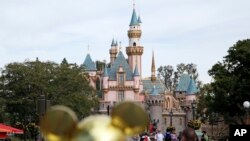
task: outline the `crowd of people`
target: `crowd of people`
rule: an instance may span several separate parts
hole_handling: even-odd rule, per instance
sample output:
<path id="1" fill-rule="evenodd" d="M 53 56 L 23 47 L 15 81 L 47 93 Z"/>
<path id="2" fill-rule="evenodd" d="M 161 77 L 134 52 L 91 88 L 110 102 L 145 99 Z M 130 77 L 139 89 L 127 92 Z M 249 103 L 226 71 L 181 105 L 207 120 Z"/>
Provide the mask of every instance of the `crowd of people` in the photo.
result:
<path id="1" fill-rule="evenodd" d="M 165 133 L 163 133 L 159 130 L 157 130 L 155 134 L 153 139 L 149 137 L 148 133 L 146 132 L 140 135 L 138 141 L 208 141 L 208 136 L 207 136 L 205 131 L 203 131 L 203 133 L 200 139 L 198 137 L 194 129 L 187 127 L 189 128 L 185 128 L 182 132 L 181 131 L 177 137 L 177 134 L 175 133 L 175 129 L 167 129 Z"/>

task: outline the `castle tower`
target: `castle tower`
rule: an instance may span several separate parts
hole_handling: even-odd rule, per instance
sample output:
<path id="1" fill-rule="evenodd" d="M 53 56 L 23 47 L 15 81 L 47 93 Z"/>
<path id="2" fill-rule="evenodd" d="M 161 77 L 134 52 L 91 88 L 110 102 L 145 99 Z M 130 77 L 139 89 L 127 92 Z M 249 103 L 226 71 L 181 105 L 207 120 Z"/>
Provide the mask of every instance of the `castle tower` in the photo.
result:
<path id="1" fill-rule="evenodd" d="M 159 94 L 158 90 L 154 84 L 153 88 L 150 93 L 147 97 L 146 100 L 149 107 L 150 115 L 152 124 L 153 123 L 155 122 L 157 126 L 157 129 L 161 129 L 159 130 L 164 131 L 163 128 L 162 114 L 163 108 L 163 95 Z"/>
<path id="2" fill-rule="evenodd" d="M 143 53 L 143 46 L 140 45 L 140 43 L 141 33 L 142 33 L 140 28 L 141 24 L 141 19 L 139 15 L 137 18 L 136 12 L 134 7 L 133 10 L 132 17 L 131 19 L 128 32 L 129 41 L 129 45 L 130 46 L 126 47 L 126 52 L 128 56 L 128 60 L 130 68 L 132 71 L 135 70 L 136 63 L 138 66 L 138 71 L 141 77 L 142 73 L 142 70 L 141 57 Z"/>
<path id="3" fill-rule="evenodd" d="M 111 49 L 109 50 L 110 56 L 110 60 L 111 66 L 116 58 L 116 56 L 118 52 L 117 48 L 118 46 L 117 42 L 113 41 L 115 40 L 113 38 L 111 45 Z"/>
<path id="4" fill-rule="evenodd" d="M 108 92 L 108 81 L 109 77 L 108 74 L 107 67 L 106 64 L 104 70 L 103 75 L 103 79 L 102 83 L 103 87 L 103 92 L 106 93 Z"/>
<path id="5" fill-rule="evenodd" d="M 152 59 L 151 72 L 151 81 L 154 82 L 156 81 L 155 69 L 155 65 L 154 52 L 152 54 Z"/>

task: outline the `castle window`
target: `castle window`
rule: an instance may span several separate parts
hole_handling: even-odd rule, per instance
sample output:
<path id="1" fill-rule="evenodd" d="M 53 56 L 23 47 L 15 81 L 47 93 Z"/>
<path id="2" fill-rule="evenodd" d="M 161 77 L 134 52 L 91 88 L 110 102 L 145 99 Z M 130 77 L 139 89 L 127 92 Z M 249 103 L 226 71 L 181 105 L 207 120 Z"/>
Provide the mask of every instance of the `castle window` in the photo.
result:
<path id="1" fill-rule="evenodd" d="M 124 83 L 124 74 L 119 74 L 119 76 L 118 81 L 119 85 L 123 85 Z"/>
<path id="2" fill-rule="evenodd" d="M 136 46 L 136 43 L 134 41 L 133 46 Z"/>
<path id="3" fill-rule="evenodd" d="M 118 101 L 124 101 L 124 91 L 118 91 Z"/>
<path id="4" fill-rule="evenodd" d="M 180 125 L 182 125 L 182 118 L 180 118 Z"/>
<path id="5" fill-rule="evenodd" d="M 170 100 L 171 99 L 167 98 L 167 108 L 170 108 Z"/>

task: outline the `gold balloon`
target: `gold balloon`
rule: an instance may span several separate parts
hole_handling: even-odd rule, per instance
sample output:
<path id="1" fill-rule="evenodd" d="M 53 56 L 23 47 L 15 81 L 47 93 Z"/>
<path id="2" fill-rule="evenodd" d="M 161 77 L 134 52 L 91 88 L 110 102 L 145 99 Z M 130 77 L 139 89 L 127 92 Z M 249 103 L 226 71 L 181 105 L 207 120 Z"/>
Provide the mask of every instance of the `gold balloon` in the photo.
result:
<path id="1" fill-rule="evenodd" d="M 114 107 L 112 111 L 112 125 L 122 130 L 125 135 L 130 135 L 128 136 L 135 135 L 136 135 L 143 132 L 145 129 L 147 125 L 149 119 L 147 113 L 138 105 L 133 102 L 123 102 Z"/>
<path id="2" fill-rule="evenodd" d="M 144 131 L 147 125 L 148 121 L 148 116 L 146 112 L 138 105 L 132 102 L 124 102 L 119 104 L 113 108 L 111 117 L 104 115 L 100 115 L 90 116 L 84 119 L 77 124 L 77 118 L 74 112 L 70 109 L 64 106 L 55 106 L 50 109 L 43 118 L 41 122 L 41 131 L 43 132 L 44 136 L 47 141 L 125 141 L 126 136 L 136 135 Z"/>
<path id="3" fill-rule="evenodd" d="M 110 117 L 105 115 L 96 115 L 94 116 L 90 116 L 86 118 L 81 121 L 80 122 L 77 127 L 77 131 L 72 140 L 73 141 L 124 141 L 124 137 L 125 138 L 121 131 L 113 126 L 112 126 Z"/>
<path id="4" fill-rule="evenodd" d="M 46 140 L 51 141 L 69 141 L 76 129 L 77 123 L 77 117 L 73 111 L 67 107 L 63 106 L 53 106 L 45 115 L 42 119 L 41 122 L 41 130 L 43 133 Z"/>

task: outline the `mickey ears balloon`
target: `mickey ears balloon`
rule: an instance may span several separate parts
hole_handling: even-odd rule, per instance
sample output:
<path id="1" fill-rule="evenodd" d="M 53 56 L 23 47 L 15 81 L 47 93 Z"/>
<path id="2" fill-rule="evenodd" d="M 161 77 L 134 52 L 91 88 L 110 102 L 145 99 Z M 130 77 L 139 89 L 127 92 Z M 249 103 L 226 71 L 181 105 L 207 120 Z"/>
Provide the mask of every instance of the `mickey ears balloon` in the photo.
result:
<path id="1" fill-rule="evenodd" d="M 132 102 L 122 102 L 113 108 L 112 112 L 111 117 L 106 115 L 98 115 L 90 116 L 78 122 L 76 114 L 70 109 L 64 106 L 55 106 L 50 109 L 45 115 L 41 121 L 41 130 L 44 136 L 47 141 L 125 141 L 125 136 L 131 136 L 136 135 L 144 131 L 149 121 L 147 113 L 138 105 Z"/>

